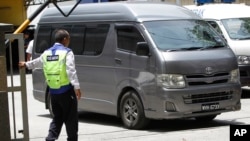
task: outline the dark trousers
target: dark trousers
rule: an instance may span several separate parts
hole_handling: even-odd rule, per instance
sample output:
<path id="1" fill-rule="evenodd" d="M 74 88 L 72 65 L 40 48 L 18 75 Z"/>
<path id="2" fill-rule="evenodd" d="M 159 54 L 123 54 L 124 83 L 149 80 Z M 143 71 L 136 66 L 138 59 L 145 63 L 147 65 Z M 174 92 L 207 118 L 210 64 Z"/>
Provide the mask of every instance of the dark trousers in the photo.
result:
<path id="1" fill-rule="evenodd" d="M 51 94 L 51 98 L 52 110 L 54 114 L 54 116 L 52 122 L 50 123 L 50 127 L 48 137 L 47 135 L 46 141 L 53 141 L 57 139 L 59 137 L 63 123 L 65 124 L 67 135 L 68 136 L 67 140 L 70 141 L 77 141 L 78 139 L 78 116 L 77 103 L 77 99 L 73 88 L 62 94 Z"/>

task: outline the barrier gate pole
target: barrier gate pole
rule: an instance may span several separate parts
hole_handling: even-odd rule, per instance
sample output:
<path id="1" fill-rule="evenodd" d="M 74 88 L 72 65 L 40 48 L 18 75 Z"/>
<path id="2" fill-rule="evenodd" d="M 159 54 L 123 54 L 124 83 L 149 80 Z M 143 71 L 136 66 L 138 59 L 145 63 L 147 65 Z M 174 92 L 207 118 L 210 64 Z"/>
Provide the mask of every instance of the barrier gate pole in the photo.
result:
<path id="1" fill-rule="evenodd" d="M 0 114 L 1 112 L 0 121 L 0 139 L 3 141 L 10 141 L 11 139 L 9 116 L 8 96 L 7 89 L 7 75 L 6 64 L 5 39 L 5 32 L 12 31 L 13 29 L 13 25 L 7 24 L 1 24 L 0 22 Z"/>

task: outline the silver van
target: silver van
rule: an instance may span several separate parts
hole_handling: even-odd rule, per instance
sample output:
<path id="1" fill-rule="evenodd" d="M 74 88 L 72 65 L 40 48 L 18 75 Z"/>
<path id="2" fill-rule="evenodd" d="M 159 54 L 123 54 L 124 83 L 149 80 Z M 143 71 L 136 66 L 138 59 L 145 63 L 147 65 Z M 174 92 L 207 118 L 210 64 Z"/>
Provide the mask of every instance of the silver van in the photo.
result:
<path id="1" fill-rule="evenodd" d="M 206 4 L 199 6 L 194 5 L 190 5 L 184 6 L 201 17 L 214 27 L 217 31 L 218 32 L 223 35 L 231 49 L 233 50 L 238 60 L 239 69 L 240 73 L 240 77 L 241 85 L 244 86 L 249 86 L 247 87 L 242 87 L 245 88 L 249 88 L 250 86 L 250 13 L 250 6 L 243 4 L 230 4 L 217 3 L 213 4 Z"/>
<path id="2" fill-rule="evenodd" d="M 189 118 L 206 121 L 212 120 L 218 115 L 224 112 L 241 110 L 241 85 L 239 81 L 239 73 L 236 56 L 216 31 L 198 16 L 186 8 L 170 4 L 162 3 L 150 3 L 106 2 L 108 3 L 85 4 L 81 4 L 74 10 L 70 16 L 65 17 L 55 8 L 49 8 L 43 14 L 38 24 L 34 43 L 33 58 L 37 58 L 43 51 L 51 46 L 54 42 L 53 35 L 53 31 L 58 28 L 62 28 L 69 31 L 71 38 L 71 42 L 69 46 L 73 51 L 75 55 L 76 67 L 82 91 L 84 94 L 79 102 L 79 110 L 105 114 L 117 116 L 121 118 L 126 128 L 135 129 L 140 129 L 146 126 L 150 119 L 166 119 Z M 46 103 L 46 107 L 50 109 L 50 98 L 43 74 L 42 69 L 37 69 L 33 71 L 33 90 L 35 99 Z M 66 12 L 70 10 L 72 6 L 62 7 L 62 11 Z"/>

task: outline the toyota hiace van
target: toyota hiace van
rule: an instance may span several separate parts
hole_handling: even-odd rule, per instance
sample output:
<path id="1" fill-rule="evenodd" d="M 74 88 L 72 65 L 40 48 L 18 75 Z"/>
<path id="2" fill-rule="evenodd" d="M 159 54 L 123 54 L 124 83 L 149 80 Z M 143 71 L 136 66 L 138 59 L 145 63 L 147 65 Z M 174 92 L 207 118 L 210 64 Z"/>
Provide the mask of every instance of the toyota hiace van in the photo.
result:
<path id="1" fill-rule="evenodd" d="M 34 45 L 33 58 L 39 57 L 43 51 L 54 44 L 53 34 L 55 29 L 62 28 L 69 31 L 71 38 L 71 42 L 69 46 L 73 51 L 75 55 L 76 67 L 82 91 L 84 94 L 79 102 L 79 109 L 86 111 L 111 115 L 116 116 L 121 118 L 126 128 L 135 129 L 140 129 L 146 126 L 150 119 L 164 119 L 195 118 L 199 120 L 209 121 L 213 119 L 218 115 L 225 112 L 241 110 L 241 86 L 239 80 L 239 72 L 236 57 L 231 49 L 227 45 L 223 38 L 206 22 L 198 16 L 186 8 L 170 4 L 162 3 L 145 3 L 113 2 L 112 3 L 80 4 L 68 17 L 64 17 L 56 8 L 48 8 L 43 14 L 37 26 L 36 34 Z M 34 97 L 38 100 L 46 103 L 46 107 L 50 109 L 50 96 L 48 92 L 48 87 L 45 82 L 42 69 L 33 70 Z M 63 11 L 69 11 L 71 6 L 61 7 Z"/>

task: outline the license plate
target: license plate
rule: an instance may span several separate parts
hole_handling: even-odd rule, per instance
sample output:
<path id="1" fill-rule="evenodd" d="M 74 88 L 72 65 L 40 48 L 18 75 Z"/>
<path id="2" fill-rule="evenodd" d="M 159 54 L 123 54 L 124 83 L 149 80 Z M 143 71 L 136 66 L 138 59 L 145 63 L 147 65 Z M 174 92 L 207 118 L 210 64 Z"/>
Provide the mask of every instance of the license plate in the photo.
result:
<path id="1" fill-rule="evenodd" d="M 209 103 L 207 104 L 202 104 L 201 109 L 203 111 L 216 110 L 220 108 L 219 103 Z"/>

